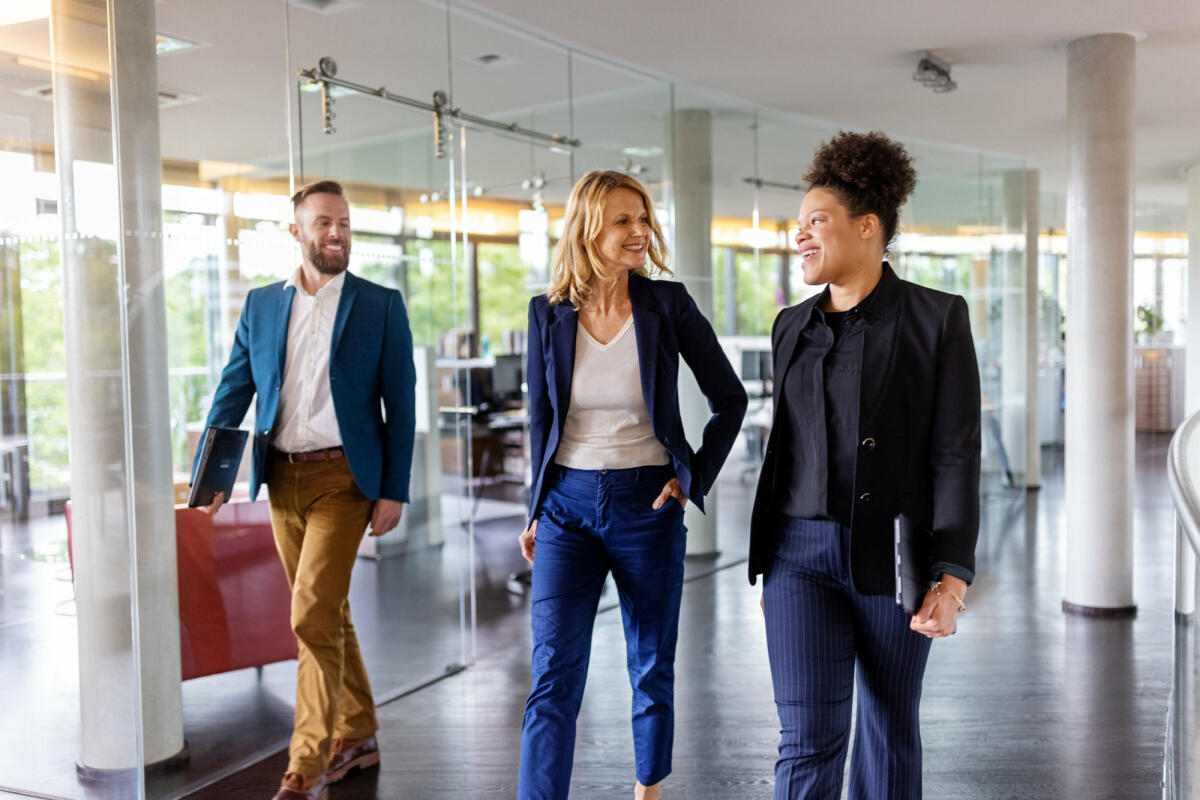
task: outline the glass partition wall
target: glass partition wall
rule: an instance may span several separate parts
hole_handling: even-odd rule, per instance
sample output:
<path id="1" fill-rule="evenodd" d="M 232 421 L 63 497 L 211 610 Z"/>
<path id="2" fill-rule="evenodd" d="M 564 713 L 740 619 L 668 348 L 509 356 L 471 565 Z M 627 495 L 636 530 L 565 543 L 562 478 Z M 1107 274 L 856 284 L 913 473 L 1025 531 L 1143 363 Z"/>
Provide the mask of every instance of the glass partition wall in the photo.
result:
<path id="1" fill-rule="evenodd" d="M 295 673 L 287 594 L 262 503 L 242 495 L 213 520 L 170 506 L 168 472 L 179 500 L 247 292 L 291 275 L 300 257 L 288 230 L 291 192 L 308 181 L 334 178 L 346 187 L 354 228 L 351 271 L 403 293 L 417 350 L 417 433 L 410 504 L 397 531 L 363 543 L 352 584 L 351 608 L 377 700 L 387 702 L 525 636 L 522 561 L 514 540 L 524 523 L 529 472 L 523 371 L 527 299 L 544 289 L 571 185 L 591 168 L 623 170 L 646 184 L 670 240 L 677 200 L 672 180 L 677 110 L 706 109 L 711 116 L 713 325 L 753 396 L 745 438 L 726 469 L 724 515 L 738 523 L 770 414 L 760 360 L 776 312 L 818 290 L 802 283 L 792 243 L 807 159 L 837 127 L 695 94 L 447 6 L 413 0 L 387 3 L 222 2 L 202 14 L 184 0 L 159 0 L 143 14 L 156 28 L 114 40 L 119 55 L 154 37 L 157 49 L 141 56 L 157 69 L 157 127 L 129 126 L 155 140 L 130 139 L 162 166 L 157 193 L 122 175 L 110 92 L 111 77 L 107 5 L 66 3 L 87 19 L 63 16 L 52 54 L 53 16 L 0 17 L 0 49 L 22 56 L 0 64 L 6 100 L 0 115 L 2 305 L 0 471 L 0 647 L 7 679 L 0 696 L 8 713 L 42 727 L 11 730 L 0 760 L 0 787 L 67 797 L 177 797 L 285 746 L 291 729 Z M 985 475 L 993 487 L 1023 469 L 1017 442 L 1023 397 L 1014 336 L 1023 317 L 1015 175 L 1022 163 L 914 144 L 921 184 L 907 209 L 893 264 L 904 277 L 968 296 L 985 381 Z M 1164 256 L 1156 273 L 1171 281 L 1177 264 Z M 684 264 L 695 293 L 709 277 Z M 98 687 L 115 701 L 111 710 L 90 701 Z M 94 737 L 105 739 L 105 758 L 94 756 Z M 105 658 L 89 657 L 102 632 Z M 728 559 L 741 556 L 740 544 L 727 540 Z M 83 314 L 77 297 L 100 298 Z M 155 763 L 145 777 L 132 764 Z"/>
<path id="2" fill-rule="evenodd" d="M 150 185 L 122 182 L 108 86 L 131 75 L 110 69 L 106 3 L 68 3 L 56 29 L 47 13 L 0 12 L 0 49 L 22 56 L 1 66 L 0 171 L 7 189 L 0 224 L 4 341 L 0 554 L 5 590 L 0 600 L 5 712 L 34 724 L 11 729 L 0 765 L 0 789 L 72 797 L 177 797 L 287 745 L 296 677 L 287 592 L 263 504 L 246 497 L 247 463 L 233 501 L 213 519 L 170 503 L 185 499 L 191 463 L 248 291 L 289 277 L 300 258 L 289 232 L 291 192 L 307 182 L 330 177 L 346 186 L 354 230 L 351 271 L 404 294 L 416 347 L 417 433 L 410 504 L 397 531 L 362 543 L 350 603 L 377 700 L 384 702 L 460 668 L 504 641 L 476 637 L 520 590 L 522 560 L 515 544 L 528 501 L 523 362 L 527 298 L 543 289 L 573 180 L 591 168 L 624 169 L 647 183 L 666 219 L 670 87 L 430 3 L 312 4 L 257 0 L 199 13 L 181 0 L 162 0 L 141 11 L 148 28 L 114 40 L 117 53 L 140 53 L 159 79 L 137 128 L 151 140 L 131 139 L 152 160 Z M 325 59 L 330 74 L 418 102 L 402 104 L 302 77 Z M 573 144 L 489 126 L 488 121 L 579 140 Z M 70 293 L 94 301 L 81 311 Z"/>
<path id="3" fill-rule="evenodd" d="M 429 512 L 416 527 L 368 544 L 370 558 L 359 562 L 352 604 L 379 606 L 356 624 L 373 680 L 397 691 L 511 644 L 514 629 L 525 635 L 524 605 L 515 617 L 510 613 L 528 578 L 514 538 L 525 525 L 530 471 L 524 386 L 525 334 L 529 297 L 545 289 L 570 189 L 589 169 L 622 169 L 640 178 L 666 209 L 665 141 L 670 119 L 670 87 L 446 7 L 414 2 L 357 6 L 332 16 L 291 9 L 289 51 L 294 71 L 335 68 L 341 84 L 298 76 L 293 167 L 297 184 L 328 177 L 346 183 L 353 209 L 395 224 L 384 239 L 372 239 L 372 258 L 358 274 L 402 290 L 408 303 L 424 385 L 419 387 L 417 454 L 414 459 L 414 506 L 425 504 Z M 362 252 L 364 226 L 356 221 L 355 252 Z"/>
<path id="4" fill-rule="evenodd" d="M 143 762 L 169 770 L 186 756 L 179 701 L 180 642 L 176 620 L 166 342 L 157 181 L 140 179 L 140 171 L 157 169 L 157 126 L 126 130 L 139 115 L 154 111 L 153 92 L 113 93 L 110 77 L 153 66 L 153 43 L 108 57 L 113 39 L 140 34 L 136 20 L 111 26 L 104 1 L 69 3 L 7 3 L 0 11 L 0 83 L 5 99 L 0 109 L 0 301 L 0 401 L 0 703 L 7 723 L 0 735 L 0 791 L 41 791 L 43 795 L 133 797 L 144 793 Z"/>
<path id="5" fill-rule="evenodd" d="M 918 173 L 918 187 L 902 211 L 901 233 L 887 256 L 901 278 L 967 297 L 980 365 L 983 396 L 984 491 L 1021 485 L 1025 467 L 1025 352 L 1024 161 L 920 143 L 906 143 Z M 805 191 L 802 176 L 816 147 L 839 131 L 835 125 L 760 110 L 724 107 L 713 113 L 714 211 L 713 231 L 714 327 L 722 334 L 736 366 L 740 364 L 753 400 L 747 417 L 748 439 L 756 443 L 762 438 L 753 432 L 769 424 L 769 398 L 755 392 L 764 377 L 755 353 L 770 351 L 770 329 L 779 308 L 800 302 L 823 287 L 805 286 L 795 255 L 796 216 Z M 685 102 L 703 105 L 704 97 L 690 97 Z"/>

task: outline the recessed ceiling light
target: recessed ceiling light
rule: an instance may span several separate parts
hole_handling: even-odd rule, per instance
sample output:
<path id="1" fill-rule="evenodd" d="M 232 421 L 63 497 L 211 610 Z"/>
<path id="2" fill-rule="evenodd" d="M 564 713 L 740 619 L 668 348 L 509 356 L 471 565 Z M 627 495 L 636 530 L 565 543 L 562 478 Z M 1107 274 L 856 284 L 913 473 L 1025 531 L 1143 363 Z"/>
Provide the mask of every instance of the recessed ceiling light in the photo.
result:
<path id="1" fill-rule="evenodd" d="M 160 88 L 158 92 L 159 109 L 162 110 L 199 101 L 200 97 L 195 95 L 168 89 Z M 16 92 L 24 96 L 49 101 L 53 100 L 53 85 L 43 85 L 20 90 Z"/>
<path id="2" fill-rule="evenodd" d="M 518 63 L 517 59 L 507 55 L 493 51 L 461 57 L 461 60 L 468 62 L 485 69 L 493 69 L 510 66 L 514 65 Z"/>
<path id="3" fill-rule="evenodd" d="M 18 65 L 52 72 L 58 72 L 87 80 L 99 80 L 101 74 L 95 71 L 61 63 L 56 64 L 50 61 L 29 56 L 18 55 L 14 60 Z"/>
<path id="4" fill-rule="evenodd" d="M 199 46 L 198 42 L 188 40 L 162 33 L 156 33 L 156 54 L 161 56 L 167 54 L 195 48 Z"/>
<path id="5" fill-rule="evenodd" d="M 339 13 L 360 7 L 362 3 L 352 0 L 289 0 L 290 4 L 298 8 L 324 15 L 329 15 Z"/>
<path id="6" fill-rule="evenodd" d="M 646 158 L 659 156 L 663 154 L 663 149 L 659 146 L 652 145 L 650 146 L 631 146 L 623 148 L 622 153 L 628 156 Z"/>
<path id="7" fill-rule="evenodd" d="M 354 90 L 340 86 L 332 86 L 328 89 L 330 96 L 337 98 L 356 94 L 358 93 Z M 316 93 L 320 92 L 320 84 L 317 82 L 307 82 L 300 85 L 300 91 L 307 93 Z"/>

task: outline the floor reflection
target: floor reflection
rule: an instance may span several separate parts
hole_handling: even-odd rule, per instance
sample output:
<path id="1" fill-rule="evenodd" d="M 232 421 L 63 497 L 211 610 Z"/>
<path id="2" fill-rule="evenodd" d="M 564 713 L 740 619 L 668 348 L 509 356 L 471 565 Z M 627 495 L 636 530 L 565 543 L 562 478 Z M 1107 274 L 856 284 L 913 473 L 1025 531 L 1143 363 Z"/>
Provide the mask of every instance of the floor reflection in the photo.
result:
<path id="1" fill-rule="evenodd" d="M 1064 516 L 1061 451 L 1044 451 L 1045 479 L 1040 492 L 1012 491 L 996 483 L 983 498 L 979 572 L 957 635 L 934 646 L 927 677 L 922 722 L 925 751 L 925 796 L 973 798 L 1129 798 L 1160 796 L 1166 713 L 1177 646 L 1193 652 L 1195 633 L 1176 643 L 1172 599 L 1173 522 L 1165 478 L 1166 437 L 1139 435 L 1134 537 L 1136 618 L 1124 620 L 1088 619 L 1062 614 Z M 506 590 L 506 576 L 523 565 L 515 544 L 520 514 L 488 518 L 475 527 L 478 638 L 474 663 L 465 671 L 387 704 L 380 711 L 383 765 L 335 786 L 330 799 L 421 797 L 505 798 L 514 796 L 521 713 L 529 683 L 528 602 Z M 734 463 L 718 486 L 719 561 L 688 562 L 677 666 L 677 721 L 674 771 L 667 784 L 672 796 L 740 800 L 769 799 L 778 728 L 771 692 L 758 590 L 747 585 L 742 564 L 751 485 L 739 480 L 744 465 Z M 24 686 L 38 706 L 4 718 L 27 720 L 28 748 L 0 747 L 0 785 L 23 784 L 66 797 L 84 797 L 73 775 L 74 744 L 60 733 L 76 723 L 73 621 L 52 611 L 69 593 L 69 585 L 54 580 L 57 566 L 14 559 L 14 538 L 35 536 L 8 531 L 3 542 L 0 606 L 0 701 L 14 701 L 13 685 Z M 378 696 L 461 660 L 458 598 L 466 557 L 466 534 L 449 534 L 446 547 L 355 568 L 353 610 Z M 290 732 L 294 663 L 284 663 L 185 683 L 185 724 L 194 759 L 188 773 L 158 785 L 163 798 L 182 792 L 188 782 L 233 773 L 193 796 L 203 798 L 259 798 L 277 782 L 287 759 L 278 753 Z M 619 613 L 605 612 L 597 620 L 589 681 L 580 718 L 572 799 L 627 796 L 634 777 L 628 716 L 630 699 Z M 1180 695 L 1190 706 L 1196 673 Z M 1194 716 L 1174 719 L 1191 730 Z"/>

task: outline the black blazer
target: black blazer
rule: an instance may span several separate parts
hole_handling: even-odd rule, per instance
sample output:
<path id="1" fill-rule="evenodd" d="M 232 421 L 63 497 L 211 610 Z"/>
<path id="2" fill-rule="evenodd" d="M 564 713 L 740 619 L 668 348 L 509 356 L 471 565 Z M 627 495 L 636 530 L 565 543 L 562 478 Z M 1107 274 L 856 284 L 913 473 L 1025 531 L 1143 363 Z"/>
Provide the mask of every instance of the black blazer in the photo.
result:
<path id="1" fill-rule="evenodd" d="M 859 593 L 890 594 L 894 589 L 893 560 L 893 519 L 900 511 L 934 533 L 933 563 L 947 562 L 973 570 L 979 520 L 980 425 L 981 407 L 979 372 L 965 299 L 900 280 L 885 262 L 880 284 L 861 310 L 868 323 L 864 338 L 859 417 L 859 445 L 854 477 L 854 501 L 851 523 L 851 577 Z M 772 331 L 775 421 L 766 449 L 752 513 L 748 572 L 751 584 L 769 567 L 771 543 L 777 523 L 776 466 L 779 460 L 812 458 L 812 454 L 787 452 L 783 437 L 773 435 L 779 428 L 779 394 L 804 325 L 814 324 L 812 308 L 829 296 L 826 292 L 779 312 Z"/>
<path id="2" fill-rule="evenodd" d="M 652 280 L 636 274 L 629 275 L 629 290 L 643 394 L 654 434 L 669 453 L 682 491 L 703 512 L 703 501 L 737 437 L 747 405 L 746 391 L 726 358 L 711 327 L 681 282 Z M 533 473 L 528 522 L 536 518 L 547 488 L 544 478 L 547 467 L 552 464 L 569 407 L 574 368 L 578 312 L 569 302 L 551 305 L 545 295 L 533 296 L 529 306 L 527 376 L 529 403 L 531 458 Z M 689 365 L 713 412 L 704 428 L 700 448 L 693 451 L 686 440 L 679 409 L 678 380 L 680 354 Z"/>

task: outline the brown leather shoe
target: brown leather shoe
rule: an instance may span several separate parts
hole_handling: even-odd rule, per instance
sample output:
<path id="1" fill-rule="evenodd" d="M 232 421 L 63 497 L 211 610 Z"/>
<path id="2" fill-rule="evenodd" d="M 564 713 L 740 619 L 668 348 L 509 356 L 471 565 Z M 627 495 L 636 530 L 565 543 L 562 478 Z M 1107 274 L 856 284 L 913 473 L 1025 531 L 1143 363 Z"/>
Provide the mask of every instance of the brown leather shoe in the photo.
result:
<path id="1" fill-rule="evenodd" d="M 278 791 L 274 796 L 272 800 L 328 800 L 328 781 L 326 775 L 314 776 L 305 776 L 292 772 L 286 772 Z"/>
<path id="2" fill-rule="evenodd" d="M 361 769 L 380 764 L 380 756 L 377 738 L 373 735 L 351 747 L 347 747 L 347 740 L 335 739 L 332 745 L 332 753 L 325 777 L 329 785 L 344 778 L 353 769 Z"/>

